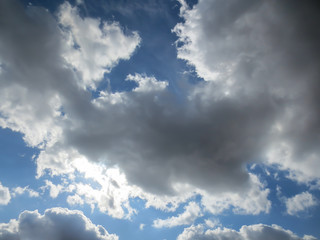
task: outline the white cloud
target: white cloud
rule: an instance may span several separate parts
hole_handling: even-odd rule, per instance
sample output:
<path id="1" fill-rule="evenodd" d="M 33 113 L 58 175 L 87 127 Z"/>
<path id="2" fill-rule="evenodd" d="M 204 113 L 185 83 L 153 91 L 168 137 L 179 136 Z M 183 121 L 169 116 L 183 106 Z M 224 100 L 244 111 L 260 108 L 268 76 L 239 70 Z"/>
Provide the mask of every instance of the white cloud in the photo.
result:
<path id="1" fill-rule="evenodd" d="M 43 239 L 52 240 L 65 240 L 72 239 L 85 240 L 89 239 L 96 240 L 116 240 L 119 238 L 114 234 L 109 234 L 101 225 L 95 225 L 80 211 L 64 209 L 65 208 L 54 208 L 50 209 L 47 209 L 42 216 L 38 211 L 26 211 L 22 212 L 17 220 L 12 220 L 8 223 L 0 223 L 0 240 L 19 240 L 28 239 L 39 240 Z"/>
<path id="2" fill-rule="evenodd" d="M 27 193 L 29 196 L 30 197 L 38 197 L 40 196 L 39 192 L 38 192 L 34 190 L 29 188 L 29 186 L 25 186 L 27 187 L 18 187 L 14 188 L 12 193 L 13 197 Z"/>
<path id="3" fill-rule="evenodd" d="M 145 225 L 146 224 L 141 223 L 139 226 L 139 229 L 142 231 L 144 229 Z"/>
<path id="4" fill-rule="evenodd" d="M 69 195 L 67 198 L 67 203 L 70 205 L 83 205 L 84 203 L 83 199 L 78 195 L 76 194 L 74 195 Z"/>
<path id="5" fill-rule="evenodd" d="M 167 219 L 158 219 L 154 220 L 153 225 L 153 227 L 158 228 L 165 228 L 163 227 L 171 228 L 176 226 L 185 225 L 189 225 L 193 223 L 198 217 L 202 216 L 202 212 L 200 207 L 199 206 L 196 202 L 191 202 L 186 206 L 184 208 L 185 211 L 177 216 L 174 216 Z"/>
<path id="6" fill-rule="evenodd" d="M 205 223 L 209 228 L 213 228 L 220 227 L 221 225 L 220 221 L 217 219 L 212 219 L 214 220 L 208 219 L 207 220 L 206 218 Z"/>
<path id="7" fill-rule="evenodd" d="M 248 160 L 253 158 L 263 145 L 265 141 L 257 141 L 252 137 L 264 133 L 266 128 L 261 127 L 269 118 L 264 108 L 249 99 L 243 102 L 218 100 L 212 104 L 191 98 L 185 102 L 178 101 L 166 87 L 168 83 L 157 80 L 153 77 L 137 74 L 129 75 L 127 79 L 137 81 L 139 86 L 131 92 L 115 93 L 102 92 L 100 97 L 92 101 L 88 90 L 76 86 L 84 77 L 75 73 L 73 68 L 63 61 L 63 49 L 65 40 L 57 29 L 57 23 L 48 12 L 40 8 L 29 7 L 26 11 L 32 11 L 27 14 L 21 8 L 13 14 L 1 16 L 9 27 L 4 29 L 16 29 L 9 34 L 1 34 L 3 48 L 1 54 L 6 64 L 5 71 L 1 72 L 3 106 L 9 106 L 1 109 L 3 126 L 22 132 L 30 145 L 39 147 L 41 151 L 36 160 L 38 177 L 45 173 L 46 168 L 51 175 L 68 174 L 72 175 L 74 171 L 74 162 L 77 158 L 102 162 L 110 166 L 116 165 L 124 173 L 129 185 L 135 185 L 147 192 L 172 200 L 171 196 L 178 196 L 175 202 L 180 204 L 181 198 L 195 194 L 183 193 L 174 187 L 180 184 L 184 184 L 213 193 L 236 191 L 240 192 L 251 185 L 251 179 L 244 167 Z M 87 21 L 78 16 L 75 9 L 67 4 L 60 7 L 62 23 L 71 24 L 71 30 L 76 29 L 77 21 Z M 21 44 L 19 36 L 21 28 L 26 29 L 31 28 L 34 33 Z M 22 27 L 17 27 L 12 15 L 19 16 L 17 20 Z M 241 122 L 251 127 L 235 128 Z M 96 26 L 96 20 L 87 19 L 88 23 Z M 78 38 L 85 37 L 80 30 Z M 13 4 L 5 0 L 4 5 Z M 17 94 L 17 89 L 21 89 L 21 94 Z M 42 38 L 47 43 L 39 42 Z M 112 202 L 112 198 L 108 197 L 108 201 Z M 252 114 L 258 117 L 253 119 Z"/>
<path id="8" fill-rule="evenodd" d="M 125 176 L 118 168 L 109 168 L 102 164 L 95 163 L 88 161 L 85 157 L 74 151 L 65 152 L 56 154 L 61 157 L 60 159 L 54 158 L 54 155 L 43 155 L 38 158 L 38 166 L 49 168 L 54 175 L 63 175 L 69 178 L 68 180 L 56 185 L 46 179 L 46 188 L 49 187 L 51 197 L 55 197 L 61 192 L 68 194 L 67 201 L 70 205 L 83 204 L 89 204 L 92 208 L 97 207 L 102 212 L 104 212 L 115 218 L 130 218 L 136 211 L 130 207 L 129 198 L 141 195 L 142 190 L 134 186 L 129 185 Z M 39 177 L 43 174 L 44 168 L 38 169 Z M 75 179 L 76 175 L 79 180 Z M 55 164 L 58 160 L 59 164 Z M 91 181 L 95 184 L 90 184 Z"/>
<path id="9" fill-rule="evenodd" d="M 131 75 L 131 74 L 127 76 L 126 80 L 134 81 L 138 83 L 138 87 L 133 90 L 133 91 L 140 92 L 147 92 L 160 91 L 165 89 L 168 85 L 168 83 L 163 81 L 156 81 L 158 80 L 154 77 L 149 77 L 145 75 L 138 74 L 136 73 L 135 75 Z"/>
<path id="10" fill-rule="evenodd" d="M 67 45 L 63 55 L 66 60 L 81 73 L 82 84 L 87 87 L 95 88 L 95 82 L 102 80 L 104 73 L 108 73 L 121 59 L 128 60 L 136 48 L 139 44 L 141 40 L 139 36 L 136 32 L 130 33 L 130 35 L 126 34 L 118 23 L 114 22 L 107 22 L 92 18 L 84 18 L 80 17 L 77 7 L 73 7 L 67 2 L 66 2 L 60 6 L 60 10 L 58 14 L 60 24 L 62 24 L 62 29 Z"/>
<path id="11" fill-rule="evenodd" d="M 63 190 L 63 186 L 59 184 L 56 185 L 51 182 L 52 181 L 46 180 L 45 181 L 45 186 L 43 186 L 43 190 L 44 189 L 48 188 L 50 193 L 50 197 L 52 198 L 56 198 L 61 192 Z"/>
<path id="12" fill-rule="evenodd" d="M 300 194 L 298 194 L 290 198 L 286 199 L 285 204 L 286 204 L 287 212 L 288 214 L 293 215 L 297 215 L 302 212 L 307 210 L 308 209 L 317 205 L 318 205 L 318 201 L 317 200 L 313 195 L 308 192 L 304 192 Z"/>
<path id="13" fill-rule="evenodd" d="M 298 236 L 289 230 L 286 230 L 281 227 L 277 225 L 273 225 L 255 224 L 256 225 L 242 226 L 239 231 L 227 228 L 221 228 L 211 229 L 205 230 L 204 225 L 198 225 L 189 227 L 184 229 L 183 233 L 178 236 L 177 240 L 189 240 L 193 239 L 204 240 L 254 240 L 261 239 L 284 240 L 284 239 L 291 240 L 317 240 L 314 237 L 305 235 L 303 238 L 298 237 Z"/>
<path id="14" fill-rule="evenodd" d="M 6 187 L 1 184 L 1 181 L 0 184 L 0 205 L 6 205 L 10 202 L 11 198 L 11 197 L 10 193 L 9 188 Z"/>

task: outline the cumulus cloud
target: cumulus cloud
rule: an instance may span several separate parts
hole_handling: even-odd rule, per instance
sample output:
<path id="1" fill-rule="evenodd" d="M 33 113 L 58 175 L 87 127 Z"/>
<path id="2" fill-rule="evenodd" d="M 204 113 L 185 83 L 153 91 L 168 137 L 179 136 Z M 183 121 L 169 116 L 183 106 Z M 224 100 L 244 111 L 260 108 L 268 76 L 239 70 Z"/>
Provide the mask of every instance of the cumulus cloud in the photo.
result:
<path id="1" fill-rule="evenodd" d="M 245 162 L 254 156 L 251 145 L 261 147 L 264 141 L 258 141 L 252 136 L 264 131 L 261 125 L 270 118 L 266 113 L 269 106 L 258 106 L 249 100 L 242 103 L 222 99 L 212 106 L 192 100 L 182 104 L 166 89 L 167 83 L 158 81 L 153 77 L 137 74 L 128 76 L 128 80 L 136 81 L 138 86 L 134 91 L 126 93 L 115 93 L 101 92 L 100 97 L 92 101 L 87 90 L 78 87 L 79 78 L 84 78 L 73 71 L 64 61 L 64 38 L 50 14 L 39 8 L 30 8 L 28 15 L 21 8 L 12 6 L 17 3 L 5 1 L 1 4 L 11 6 L 19 18 L 13 19 L 5 14 L 1 16 L 7 20 L 2 34 L 3 58 L 7 60 L 1 76 L 4 80 L 3 90 L 2 126 L 23 132 L 28 143 L 33 146 L 37 145 L 43 148 L 37 160 L 39 176 L 46 169 L 58 169 L 62 172 L 72 173 L 70 162 L 78 153 L 93 161 L 103 161 L 111 165 L 118 165 L 125 173 L 129 182 L 140 186 L 145 190 L 156 193 L 174 194 L 173 184 L 181 182 L 215 191 L 242 191 L 251 181 L 245 167 Z M 246 115 L 242 110 L 246 107 L 258 118 L 252 121 L 252 115 Z M 251 126 L 234 129 L 240 120 Z M 18 34 L 26 34 L 24 44 L 20 44 Z M 68 5 L 63 5 L 62 9 L 67 8 L 72 12 L 72 16 L 77 13 Z M 10 27 L 17 30 L 9 34 L 4 30 Z M 33 31 L 18 32 L 22 27 Z M 11 58 L 20 59 L 17 65 Z M 16 51 L 6 51 L 13 48 Z M 19 22 L 20 27 L 14 26 Z M 39 39 L 47 43 L 39 42 Z"/>
<path id="2" fill-rule="evenodd" d="M 128 60 L 140 42 L 140 38 L 136 31 L 127 36 L 117 22 L 105 22 L 98 19 L 90 18 L 89 17 L 85 18 L 80 17 L 77 7 L 72 7 L 67 1 L 61 5 L 58 14 L 59 22 L 62 26 L 62 30 L 66 43 L 66 48 L 63 55 L 67 62 L 71 64 L 77 71 L 81 73 L 81 78 L 83 82 L 81 82 L 84 86 L 95 87 L 95 82 L 100 81 L 103 77 L 104 73 L 108 73 L 121 59 Z"/>
<path id="3" fill-rule="evenodd" d="M 318 201 L 317 200 L 313 195 L 308 192 L 304 192 L 300 194 L 298 194 L 290 198 L 286 199 L 285 204 L 286 204 L 287 212 L 288 214 L 292 215 L 296 215 L 308 209 L 317 205 L 318 205 Z"/>
<path id="4" fill-rule="evenodd" d="M 0 240 L 16 240 L 31 239 L 38 240 L 42 239 L 55 240 L 68 240 L 72 239 L 85 240 L 89 239 L 96 240 L 116 240 L 119 238 L 114 234 L 109 234 L 104 227 L 94 224 L 80 211 L 64 209 L 65 208 L 52 208 L 45 211 L 42 216 L 37 210 L 33 211 L 26 211 L 22 212 L 17 220 L 13 219 L 8 223 L 0 223 Z"/>
<path id="5" fill-rule="evenodd" d="M 165 228 L 163 227 L 171 228 L 176 226 L 185 225 L 189 225 L 193 223 L 198 217 L 202 216 L 201 208 L 200 208 L 198 204 L 194 202 L 191 202 L 186 206 L 184 208 L 185 211 L 177 216 L 171 217 L 167 219 L 158 219 L 154 220 L 153 225 L 153 227 L 158 228 Z"/>
<path id="6" fill-rule="evenodd" d="M 143 74 L 133 73 L 125 79 L 136 82 L 137 87 L 129 92 L 101 91 L 94 100 L 91 91 L 104 74 L 122 59 L 128 59 L 141 41 L 135 32 L 127 34 L 116 22 L 109 23 L 88 17 L 81 17 L 76 7 L 66 3 L 59 8 L 56 19 L 48 12 L 41 8 L 31 7 L 24 9 L 15 1 L 4 0 L 0 4 L 0 54 L 1 58 L 0 87 L 0 125 L 23 133 L 27 144 L 40 148 L 40 153 L 36 160 L 38 177 L 43 176 L 48 168 L 51 175 L 68 174 L 71 180 L 76 169 L 82 172 L 77 162 L 86 161 L 100 163 L 119 171 L 123 183 L 121 192 L 108 173 L 105 180 L 97 180 L 109 187 L 97 189 L 87 184 L 74 184 L 73 195 L 68 198 L 69 204 L 81 204 L 83 200 L 116 217 L 125 217 L 123 206 L 133 212 L 128 204 L 128 198 L 138 196 L 147 200 L 146 206 L 156 206 L 161 209 L 167 209 L 172 202 L 172 211 L 183 201 L 198 193 L 203 195 L 203 204 L 211 213 L 234 206 L 234 212 L 256 214 L 269 211 L 268 190 L 246 168 L 247 163 L 266 160 L 270 163 L 276 163 L 285 169 L 298 170 L 302 179 L 318 177 L 318 133 L 319 118 L 316 110 L 318 96 L 316 92 L 318 71 L 317 41 L 312 29 L 305 30 L 306 21 L 314 18 L 313 9 L 299 2 L 310 18 L 306 18 L 295 8 L 290 12 L 285 10 L 287 2 L 269 1 L 248 1 L 244 3 L 213 1 L 199 1 L 192 10 L 183 2 L 181 13 L 185 21 L 174 28 L 182 45 L 178 44 L 178 56 L 194 66 L 198 75 L 207 81 L 190 86 L 178 97 L 168 90 L 168 82 Z M 91 31 L 88 35 L 84 29 Z"/>
<path id="7" fill-rule="evenodd" d="M 175 210 L 178 205 L 202 189 L 210 194 L 235 192 L 246 195 L 256 183 L 246 170 L 246 163 L 254 159 L 266 143 L 266 139 L 255 138 L 264 134 L 273 116 L 270 112 L 272 108 L 268 103 L 249 98 L 243 100 L 222 98 L 210 98 L 207 102 L 197 98 L 192 91 L 183 101 L 179 100 L 167 89 L 168 83 L 144 74 L 127 75 L 127 80 L 136 82 L 137 86 L 132 92 L 115 92 L 101 91 L 99 97 L 92 100 L 88 89 L 80 85 L 90 86 L 81 70 L 91 73 L 84 65 L 89 62 L 102 71 L 101 61 L 111 68 L 120 58 L 128 58 L 133 50 L 125 56 L 116 55 L 110 64 L 98 55 L 90 55 L 80 63 L 75 63 L 66 56 L 68 47 L 79 55 L 80 60 L 86 46 L 91 46 L 97 39 L 104 43 L 98 47 L 105 47 L 104 34 L 111 38 L 125 37 L 117 24 L 115 36 L 99 28 L 97 20 L 79 17 L 76 8 L 66 3 L 57 11 L 60 24 L 43 8 L 29 7 L 25 10 L 16 1 L 1 1 L 3 12 L 0 16 L 6 21 L 1 21 L 0 50 L 1 59 L 5 59 L 1 72 L 1 125 L 23 133 L 25 141 L 30 145 L 39 147 L 41 151 L 36 160 L 38 178 L 46 173 L 47 168 L 52 175 L 67 174 L 72 178 L 79 165 L 74 165 L 78 161 L 90 161 L 101 162 L 120 169 L 131 188 L 121 188 L 122 194 L 116 195 L 119 201 L 115 201 L 112 195 L 118 192 L 115 187 L 98 194 L 91 186 L 81 184 L 75 185 L 74 197 L 68 197 L 71 204 L 82 203 L 81 199 L 91 204 L 98 204 L 99 208 L 117 217 L 124 216 L 121 203 L 127 202 L 128 196 L 138 196 L 147 200 L 146 206 L 155 206 L 161 209 L 168 209 L 171 203 L 171 210 Z M 101 36 L 90 40 L 81 30 L 80 23 L 89 24 Z M 137 35 L 126 36 L 133 41 L 138 44 Z M 267 197 L 267 191 L 262 191 L 264 202 Z M 122 190 L 135 189 L 135 185 L 144 191 Z M 228 201 L 228 205 L 225 209 L 232 205 L 232 201 Z M 101 23 L 105 28 L 108 23 Z M 70 39 L 66 43 L 67 35 Z M 91 59 L 97 57 L 97 61 Z"/>
<path id="8" fill-rule="evenodd" d="M 241 227 L 239 231 L 227 228 L 221 228 L 211 229 L 205 230 L 203 225 L 193 225 L 187 228 L 179 235 L 177 239 L 180 240 L 198 239 L 199 240 L 254 240 L 258 239 L 265 240 L 269 239 L 276 240 L 316 240 L 316 238 L 312 236 L 305 236 L 301 238 L 289 230 L 286 230 L 281 227 L 277 225 L 272 225 L 256 224 L 247 226 L 245 225 Z"/>
<path id="9" fill-rule="evenodd" d="M 236 143 L 243 153 L 250 149 L 255 159 L 267 159 L 268 163 L 277 164 L 281 169 L 290 170 L 290 176 L 298 181 L 307 182 L 318 177 L 319 165 L 317 160 L 319 155 L 319 136 L 316 132 L 320 125 L 318 107 L 319 99 L 319 54 L 319 28 L 312 24 L 319 21 L 318 6 L 300 1 L 267 1 L 253 1 L 249 0 L 244 2 L 230 1 L 211 1 L 201 0 L 190 10 L 182 0 L 181 16 L 185 19 L 183 23 L 176 25 L 174 31 L 179 38 L 177 44 L 178 56 L 194 67 L 196 73 L 206 81 L 193 91 L 193 96 L 211 104 L 217 105 L 219 101 L 211 99 L 229 99 L 232 106 L 236 106 L 233 101 L 241 102 L 243 107 L 241 112 L 246 116 L 251 116 L 250 120 L 237 116 L 233 116 L 237 121 L 237 126 L 231 130 L 240 135 L 242 140 L 250 139 L 250 131 L 254 136 L 256 144 L 240 145 Z M 263 112 L 267 118 L 259 119 L 259 114 L 255 107 Z M 231 137 L 225 127 L 222 136 L 227 138 Z M 249 127 L 243 132 L 237 132 L 245 126 Z M 259 127 L 255 128 L 253 123 L 259 122 Z M 247 103 L 254 102 L 254 107 Z M 222 116 L 224 119 L 230 119 L 230 117 Z M 231 113 L 237 112 L 232 108 Z"/>
<path id="10" fill-rule="evenodd" d="M 6 187 L 1 184 L 1 181 L 0 184 L 0 205 L 6 205 L 10 202 L 11 198 L 11 194 L 10 193 L 9 188 Z"/>

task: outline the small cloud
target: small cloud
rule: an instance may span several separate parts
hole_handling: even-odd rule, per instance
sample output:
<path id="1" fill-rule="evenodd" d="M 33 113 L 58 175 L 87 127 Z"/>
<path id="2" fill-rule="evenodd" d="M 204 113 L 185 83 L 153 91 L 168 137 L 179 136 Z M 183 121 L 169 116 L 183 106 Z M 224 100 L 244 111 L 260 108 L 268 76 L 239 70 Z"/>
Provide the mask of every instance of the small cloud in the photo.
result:
<path id="1" fill-rule="evenodd" d="M 185 209 L 185 211 L 177 216 L 174 216 L 170 218 L 164 219 L 157 219 L 153 222 L 153 226 L 156 228 L 161 228 L 165 227 L 170 228 L 177 226 L 184 225 L 188 225 L 193 223 L 198 217 L 202 216 L 201 208 L 200 208 L 198 204 L 194 202 L 190 202 L 184 209 Z"/>
<path id="2" fill-rule="evenodd" d="M 49 189 L 50 191 L 50 197 L 52 198 L 56 198 L 61 192 L 62 190 L 63 192 L 63 186 L 59 184 L 56 185 L 51 182 L 52 181 L 47 180 L 45 181 L 46 185 L 41 188 L 44 189 Z"/>
<path id="3" fill-rule="evenodd" d="M 28 194 L 30 198 L 31 197 L 38 197 L 40 196 L 39 192 L 38 192 L 34 190 L 29 188 L 29 186 L 24 186 L 26 187 L 18 187 L 14 188 L 12 193 L 13 197 L 16 197 L 18 195 Z"/>
<path id="4" fill-rule="evenodd" d="M 84 203 L 83 199 L 78 195 L 76 194 L 72 196 L 69 196 L 67 197 L 67 201 L 69 205 L 83 205 Z"/>
<path id="5" fill-rule="evenodd" d="M 318 201 L 317 200 L 313 195 L 308 192 L 303 192 L 303 193 L 295 195 L 294 197 L 290 198 L 287 199 L 285 203 L 286 204 L 287 212 L 289 215 L 293 215 L 297 216 L 300 213 L 305 211 L 310 208 L 315 206 L 318 205 Z"/>
<path id="6" fill-rule="evenodd" d="M 145 225 L 146 224 L 141 223 L 139 227 L 140 230 L 142 231 L 144 229 Z"/>

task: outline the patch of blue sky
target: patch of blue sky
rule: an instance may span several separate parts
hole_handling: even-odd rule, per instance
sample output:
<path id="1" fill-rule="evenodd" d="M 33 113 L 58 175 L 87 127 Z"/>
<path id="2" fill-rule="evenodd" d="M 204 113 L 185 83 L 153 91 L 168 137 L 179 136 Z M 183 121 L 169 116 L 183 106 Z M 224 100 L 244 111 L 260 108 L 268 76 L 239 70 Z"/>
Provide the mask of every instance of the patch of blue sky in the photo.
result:
<path id="1" fill-rule="evenodd" d="M 23 140 L 23 135 L 6 128 L 7 129 L 0 128 L 0 147 L 1 151 L 0 160 L 0 180 L 2 184 L 8 187 L 13 187 L 29 185 L 32 187 L 30 184 L 37 186 L 37 183 L 34 181 L 36 173 L 36 164 L 33 160 L 33 156 L 39 154 L 39 149 L 26 146 L 26 144 Z"/>
<path id="2" fill-rule="evenodd" d="M 129 34 L 133 31 L 137 31 L 142 40 L 139 47 L 135 51 L 129 60 L 121 60 L 110 72 L 105 74 L 105 80 L 100 83 L 96 92 L 92 93 L 94 98 L 100 91 L 108 89 L 112 92 L 117 92 L 130 91 L 138 85 L 134 82 L 125 80 L 128 74 L 140 73 L 156 77 L 159 81 L 168 81 L 170 90 L 177 94 L 181 92 L 179 89 L 182 83 L 180 80 L 187 78 L 191 82 L 198 78 L 193 74 L 191 76 L 182 74 L 187 71 L 193 72 L 188 65 L 187 67 L 184 61 L 177 59 L 177 53 L 175 43 L 178 37 L 171 31 L 177 22 L 181 21 L 179 14 L 179 7 L 175 1 L 169 1 L 159 2 L 156 10 L 149 7 L 154 1 L 141 1 L 138 3 L 127 3 L 129 6 L 124 13 L 122 10 L 124 4 L 120 1 L 109 1 L 101 6 L 103 7 L 97 7 L 100 1 L 86 3 L 85 7 L 90 17 L 98 17 L 106 21 L 115 21 L 120 23 L 124 30 Z"/>

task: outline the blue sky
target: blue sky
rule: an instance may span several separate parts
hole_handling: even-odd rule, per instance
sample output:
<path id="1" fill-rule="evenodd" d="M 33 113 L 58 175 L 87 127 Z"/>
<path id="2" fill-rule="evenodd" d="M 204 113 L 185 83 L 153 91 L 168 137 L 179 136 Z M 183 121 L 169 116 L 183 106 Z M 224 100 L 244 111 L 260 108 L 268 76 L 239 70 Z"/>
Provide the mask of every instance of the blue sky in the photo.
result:
<path id="1" fill-rule="evenodd" d="M 318 6 L 312 2 L 290 1 L 200 1 L 170 0 L 116 1 L 108 0 L 46 1 L 2 0 L 0 4 L 0 240 L 46 239 L 50 240 L 85 239 L 99 240 L 130 239 L 238 239 L 242 240 L 265 239 L 311 240 L 320 238 L 320 184 L 319 141 L 320 117 L 318 109 L 319 99 L 319 25 Z"/>

